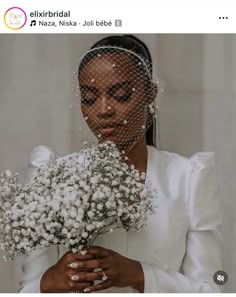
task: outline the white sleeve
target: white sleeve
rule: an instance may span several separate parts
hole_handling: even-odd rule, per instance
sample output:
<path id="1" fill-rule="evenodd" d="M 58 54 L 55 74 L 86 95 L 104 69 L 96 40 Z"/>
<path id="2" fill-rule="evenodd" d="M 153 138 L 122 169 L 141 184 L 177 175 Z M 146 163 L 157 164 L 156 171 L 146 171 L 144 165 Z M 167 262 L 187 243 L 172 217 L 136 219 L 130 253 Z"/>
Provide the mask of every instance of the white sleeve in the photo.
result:
<path id="1" fill-rule="evenodd" d="M 213 276 L 215 272 L 222 269 L 222 262 L 223 248 L 222 239 L 220 231 L 221 224 L 221 220 L 219 200 L 217 194 L 216 177 L 214 157 L 214 153 L 203 153 L 194 154 L 190 159 L 191 165 L 191 171 L 188 183 L 188 194 L 186 198 L 187 209 L 189 220 L 189 228 L 186 239 L 186 250 L 184 259 L 182 263 L 181 272 L 177 272 L 165 271 L 155 266 L 143 263 L 141 263 L 144 273 L 145 280 L 144 293 L 152 293 L 156 292 L 165 293 L 186 293 L 217 292 L 221 291 L 220 286 L 216 285 L 213 280 Z"/>
<path id="2" fill-rule="evenodd" d="M 22 267 L 23 275 L 20 281 L 20 286 L 19 293 L 40 293 L 40 284 L 41 278 L 48 268 L 55 264 L 58 260 L 59 254 L 58 246 L 53 245 L 48 248 L 40 249 L 33 252 L 29 256 L 25 256 L 23 262 Z"/>
<path id="3" fill-rule="evenodd" d="M 27 181 L 31 178 L 33 173 L 36 168 L 42 165 L 46 165 L 49 161 L 53 161 L 56 160 L 57 156 L 55 152 L 50 148 L 45 146 L 36 146 L 32 151 L 29 158 L 29 162 L 27 172 Z"/>
<path id="4" fill-rule="evenodd" d="M 40 281 L 42 276 L 46 270 L 57 262 L 59 257 L 59 251 L 57 246 L 53 245 L 48 248 L 37 250 L 33 252 L 28 256 L 25 256 L 23 260 L 22 269 L 23 273 L 22 278 L 20 281 L 20 288 L 18 292 L 23 293 L 40 293 Z M 27 179 L 30 179 L 35 168 L 41 165 L 46 164 L 51 160 L 52 161 L 56 159 L 56 155 L 50 148 L 43 146 L 39 146 L 34 148 L 30 156 L 28 172 Z"/>

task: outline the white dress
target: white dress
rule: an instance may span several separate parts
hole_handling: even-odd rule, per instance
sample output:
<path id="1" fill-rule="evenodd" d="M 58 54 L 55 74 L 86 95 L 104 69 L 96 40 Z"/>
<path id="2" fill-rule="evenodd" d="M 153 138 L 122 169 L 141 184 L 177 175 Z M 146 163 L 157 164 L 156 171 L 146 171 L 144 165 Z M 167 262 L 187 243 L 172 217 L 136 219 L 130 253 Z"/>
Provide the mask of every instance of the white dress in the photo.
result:
<path id="1" fill-rule="evenodd" d="M 213 276 L 215 272 L 222 269 L 222 241 L 220 231 L 221 221 L 219 201 L 217 195 L 217 191 L 215 171 L 214 154 L 206 152 L 197 153 L 190 158 L 185 158 L 177 154 L 158 150 L 148 145 L 148 154 L 147 177 L 158 191 L 156 199 L 158 207 L 155 215 L 151 216 L 142 232 L 127 232 L 121 229 L 117 229 L 112 233 L 106 234 L 96 240 L 94 245 L 99 245 L 113 250 L 127 257 L 140 261 L 144 272 L 145 283 L 144 288 L 144 293 L 171 293 L 220 292 L 220 287 L 214 283 Z M 23 271 L 23 276 L 20 282 L 20 292 L 40 292 L 40 279 L 44 272 L 51 266 L 67 251 L 63 246 L 52 246 L 49 248 L 33 252 L 30 256 L 26 256 L 22 267 Z M 31 170 L 39 165 L 44 164 L 56 157 L 52 150 L 46 147 L 40 146 L 34 149 L 31 155 Z M 111 288 L 105 292 L 136 292 L 131 287 L 124 288 Z"/>

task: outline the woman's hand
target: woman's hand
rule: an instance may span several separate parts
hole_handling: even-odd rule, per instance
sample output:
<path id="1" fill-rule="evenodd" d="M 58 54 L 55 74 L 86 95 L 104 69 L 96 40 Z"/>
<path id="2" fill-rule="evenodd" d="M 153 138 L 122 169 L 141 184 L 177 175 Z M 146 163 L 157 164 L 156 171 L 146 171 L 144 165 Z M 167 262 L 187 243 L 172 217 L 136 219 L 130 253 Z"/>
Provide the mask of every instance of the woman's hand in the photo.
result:
<path id="1" fill-rule="evenodd" d="M 92 260 L 93 256 L 88 254 L 84 255 L 77 254 L 77 253 L 68 252 L 63 255 L 59 261 L 54 265 L 49 268 L 44 274 L 41 279 L 40 288 L 41 293 L 56 293 L 69 292 L 82 291 L 89 286 L 94 285 L 92 281 L 78 279 L 78 275 L 80 275 L 80 272 L 85 274 L 86 268 L 79 268 L 77 265 L 78 262 L 83 264 L 83 261 L 87 261 Z"/>
<path id="2" fill-rule="evenodd" d="M 80 281 L 85 283 L 92 282 L 96 280 L 105 280 L 99 284 L 87 286 L 84 292 L 90 292 L 103 290 L 112 287 L 132 287 L 140 292 L 144 292 L 144 276 L 141 264 L 137 261 L 132 260 L 121 255 L 111 250 L 100 247 L 90 247 L 87 251 L 87 256 L 91 255 L 92 259 L 85 259 L 82 261 L 77 261 L 77 266 L 81 269 L 85 269 L 90 271 L 81 271 L 76 274 L 79 277 Z M 106 281 L 103 276 L 107 277 Z M 99 268 L 103 270 L 97 271 Z M 96 269 L 96 272 L 93 271 Z"/>

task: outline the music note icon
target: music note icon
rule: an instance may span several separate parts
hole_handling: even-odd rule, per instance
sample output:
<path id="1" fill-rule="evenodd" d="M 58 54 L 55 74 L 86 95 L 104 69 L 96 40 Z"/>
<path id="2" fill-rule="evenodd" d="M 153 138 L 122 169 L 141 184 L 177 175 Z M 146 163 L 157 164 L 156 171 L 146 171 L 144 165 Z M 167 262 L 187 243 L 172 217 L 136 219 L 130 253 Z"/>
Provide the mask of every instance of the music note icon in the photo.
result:
<path id="1" fill-rule="evenodd" d="M 36 26 L 36 20 L 32 20 L 30 24 L 30 26 Z"/>

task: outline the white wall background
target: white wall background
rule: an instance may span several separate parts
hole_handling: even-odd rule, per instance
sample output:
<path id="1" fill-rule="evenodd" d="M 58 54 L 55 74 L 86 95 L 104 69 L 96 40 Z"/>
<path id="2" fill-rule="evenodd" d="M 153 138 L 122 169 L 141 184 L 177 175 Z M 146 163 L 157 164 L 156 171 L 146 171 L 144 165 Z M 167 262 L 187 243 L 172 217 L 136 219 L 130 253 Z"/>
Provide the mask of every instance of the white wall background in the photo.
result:
<path id="1" fill-rule="evenodd" d="M 236 94 L 236 36 L 232 35 L 136 35 L 146 42 L 149 46 L 160 77 L 167 85 L 160 108 L 160 114 L 162 149 L 176 152 L 188 157 L 196 151 L 205 150 L 215 151 L 216 155 L 224 224 L 223 233 L 225 244 L 225 270 L 229 276 L 229 281 L 225 288 L 226 292 L 236 292 L 236 256 L 233 251 L 236 244 L 236 217 L 235 212 L 236 174 L 234 168 L 236 161 Z M 28 155 L 35 145 L 43 144 L 54 147 L 61 156 L 79 149 L 83 138 L 79 133 L 76 126 L 77 109 L 71 112 L 69 106 L 74 101 L 72 92 L 73 78 L 73 72 L 76 68 L 80 55 L 103 35 L 87 34 L 89 35 L 0 35 L 0 168 L 0 172 L 8 168 L 21 174 L 21 180 L 25 176 Z M 20 259 L 12 263 L 5 263 L 0 258 L 0 292 L 16 292 L 20 269 Z"/>

